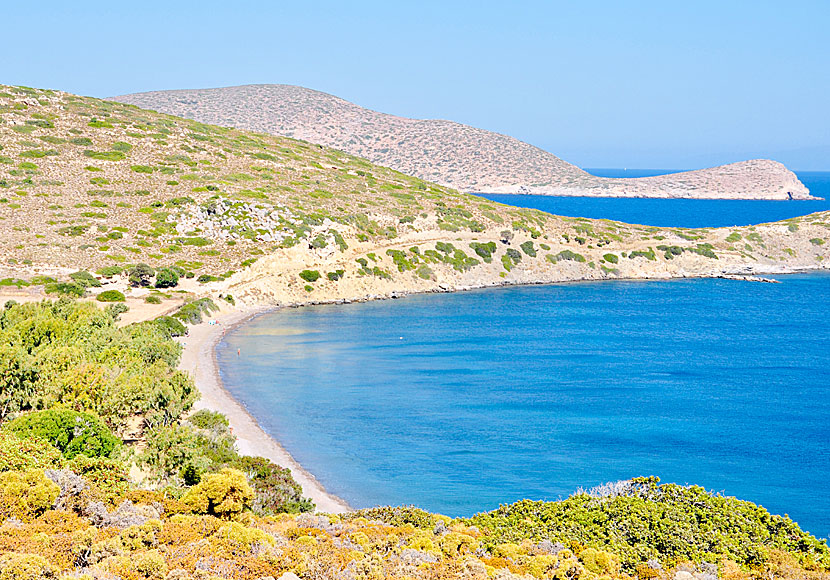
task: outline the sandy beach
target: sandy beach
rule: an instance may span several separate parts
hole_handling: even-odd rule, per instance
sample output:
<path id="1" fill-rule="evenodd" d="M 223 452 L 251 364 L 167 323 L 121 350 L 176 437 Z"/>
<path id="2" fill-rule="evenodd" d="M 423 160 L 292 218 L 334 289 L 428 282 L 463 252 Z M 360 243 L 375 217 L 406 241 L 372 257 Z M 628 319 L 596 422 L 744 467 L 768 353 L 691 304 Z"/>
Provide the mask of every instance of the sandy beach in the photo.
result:
<path id="1" fill-rule="evenodd" d="M 244 309 L 224 310 L 212 319 L 217 322 L 213 326 L 206 321 L 201 324 L 189 327 L 189 334 L 181 339 L 183 350 L 180 368 L 191 373 L 202 397 L 194 406 L 194 410 L 205 409 L 221 412 L 228 418 L 237 442 L 238 451 L 242 454 L 265 457 L 276 464 L 290 469 L 295 480 L 302 486 L 303 496 L 312 499 L 318 512 L 331 513 L 341 513 L 353 510 L 345 501 L 328 493 L 318 481 L 309 473 L 273 438 L 265 432 L 245 408 L 228 394 L 221 382 L 214 350 L 215 346 L 225 332 L 257 315 L 272 309 L 271 306 Z"/>

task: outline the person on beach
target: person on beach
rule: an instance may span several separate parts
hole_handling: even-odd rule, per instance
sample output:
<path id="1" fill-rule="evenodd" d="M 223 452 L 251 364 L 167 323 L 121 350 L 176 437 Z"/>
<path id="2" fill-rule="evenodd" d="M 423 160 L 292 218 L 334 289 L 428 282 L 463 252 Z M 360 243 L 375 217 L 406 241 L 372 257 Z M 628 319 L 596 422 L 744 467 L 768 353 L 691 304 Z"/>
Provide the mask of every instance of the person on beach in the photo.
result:
<path id="1" fill-rule="evenodd" d="M 241 348 L 238 348 L 237 354 L 239 358 L 240 354 L 241 356 Z"/>

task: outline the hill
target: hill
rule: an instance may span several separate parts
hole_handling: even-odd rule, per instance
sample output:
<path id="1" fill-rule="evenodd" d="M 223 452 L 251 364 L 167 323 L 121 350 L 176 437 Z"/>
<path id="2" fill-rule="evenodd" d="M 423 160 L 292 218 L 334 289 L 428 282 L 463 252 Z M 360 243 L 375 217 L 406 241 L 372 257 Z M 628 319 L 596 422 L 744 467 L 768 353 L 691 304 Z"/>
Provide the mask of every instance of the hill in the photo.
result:
<path id="1" fill-rule="evenodd" d="M 757 227 L 690 230 L 630 225 L 612 221 L 562 217 L 499 204 L 399 173 L 334 149 L 297 140 L 209 125 L 116 103 L 54 91 L 0 86 L 0 205 L 2 269 L 9 283 L 38 274 L 66 274 L 81 269 L 111 274 L 131 264 L 178 268 L 196 292 L 227 290 L 249 302 L 299 303 L 502 284 L 587 279 L 703 276 L 825 267 L 827 255 L 828 219 L 826 212 Z"/>
<path id="2" fill-rule="evenodd" d="M 754 160 L 714 168 L 671 175 L 634 179 L 611 179 L 595 177 L 546 151 L 508 136 L 449 121 L 412 119 L 376 112 L 328 94 L 301 87 L 286 85 L 250 85 L 224 88 L 149 92 L 113 97 L 117 101 L 209 123 L 291 137 L 332 147 L 414 176 L 468 192 L 521 193 L 615 197 L 653 197 L 779 199 L 809 199 L 809 192 L 796 176 L 779 163 L 767 160 Z"/>

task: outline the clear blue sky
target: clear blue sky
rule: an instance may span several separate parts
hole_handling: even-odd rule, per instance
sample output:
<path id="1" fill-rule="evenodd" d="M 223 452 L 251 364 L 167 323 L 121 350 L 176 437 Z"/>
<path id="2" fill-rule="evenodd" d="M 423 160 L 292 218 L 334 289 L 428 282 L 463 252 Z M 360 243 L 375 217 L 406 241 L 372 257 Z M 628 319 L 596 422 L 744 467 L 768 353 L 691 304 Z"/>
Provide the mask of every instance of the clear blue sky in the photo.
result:
<path id="1" fill-rule="evenodd" d="M 830 169 L 830 0 L 699 0 L 692 2 L 618 0 L 479 2 L 316 1 L 108 2 L 6 2 L 0 12 L 0 83 L 54 88 L 101 97 L 148 90 L 214 87 L 253 83 L 290 83 L 325 91 L 377 110 L 412 117 L 446 118 L 516 136 L 585 167 L 688 168 L 758 156 L 778 158 L 796 169 Z"/>

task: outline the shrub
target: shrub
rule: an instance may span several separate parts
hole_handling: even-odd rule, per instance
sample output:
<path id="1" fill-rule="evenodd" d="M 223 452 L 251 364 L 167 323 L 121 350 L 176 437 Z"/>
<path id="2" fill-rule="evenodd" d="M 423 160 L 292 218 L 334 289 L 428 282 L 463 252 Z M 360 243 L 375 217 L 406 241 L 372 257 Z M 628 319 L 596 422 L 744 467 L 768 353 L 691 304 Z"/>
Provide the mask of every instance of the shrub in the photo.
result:
<path id="1" fill-rule="evenodd" d="M 530 240 L 526 241 L 519 245 L 524 252 L 524 253 L 532 257 L 536 257 L 536 251 L 533 242 Z"/>
<path id="2" fill-rule="evenodd" d="M 644 257 L 651 261 L 655 261 L 656 257 L 654 251 L 650 248 L 647 250 L 639 250 L 631 251 L 628 256 L 629 259 L 633 259 L 639 257 Z"/>
<path id="3" fill-rule="evenodd" d="M 619 259 L 617 255 L 609 253 L 607 253 L 603 255 L 603 259 L 608 262 L 613 264 L 617 264 L 619 261 Z"/>
<path id="4" fill-rule="evenodd" d="M 187 330 L 184 324 L 177 319 L 170 316 L 162 316 L 157 318 L 152 322 L 162 329 L 165 334 L 170 337 L 175 337 L 187 335 Z"/>
<path id="5" fill-rule="evenodd" d="M 124 495 L 131 487 L 129 477 L 125 466 L 120 462 L 107 457 L 89 457 L 82 454 L 76 456 L 69 464 L 69 469 L 75 473 L 81 476 L 103 494 L 105 500 L 112 501 Z"/>
<path id="6" fill-rule="evenodd" d="M 59 570 L 42 556 L 34 554 L 9 552 L 0 556 L 0 580 L 40 580 L 57 578 Z"/>
<path id="7" fill-rule="evenodd" d="M 120 315 L 129 311 L 129 307 L 122 303 L 114 303 L 109 305 L 105 308 L 105 312 L 115 321 L 118 320 Z"/>
<path id="8" fill-rule="evenodd" d="M 478 256 L 479 256 L 487 263 L 492 263 L 492 255 L 496 250 L 496 246 L 495 242 L 482 243 L 476 242 L 471 242 L 470 246 Z"/>
<path id="9" fill-rule="evenodd" d="M 60 487 L 45 476 L 43 470 L 32 469 L 24 471 L 10 471 L 0 474 L 0 515 L 3 519 L 14 517 L 26 521 L 34 518 L 51 508 L 60 493 Z"/>
<path id="10" fill-rule="evenodd" d="M 483 530 L 489 548 L 521 538 L 528 538 L 534 541 L 547 540 L 569 544 L 576 540 L 583 546 L 597 550 L 584 555 L 587 569 L 615 569 L 617 558 L 605 556 L 600 550 L 612 553 L 619 558 L 626 573 L 632 573 L 644 560 L 655 559 L 670 566 L 682 561 L 715 562 L 725 558 L 746 566 L 757 566 L 765 561 L 770 549 L 784 550 L 798 555 L 805 564 L 825 568 L 830 561 L 830 552 L 826 544 L 804 532 L 788 517 L 771 515 L 766 509 L 751 503 L 711 493 L 698 486 L 659 485 L 659 478 L 651 477 L 618 482 L 576 494 L 565 500 L 554 502 L 524 500 L 462 521 Z"/>
<path id="11" fill-rule="evenodd" d="M 58 469 L 63 466 L 63 457 L 59 450 L 48 442 L 33 436 L 24 439 L 4 429 L 0 434 L 0 472 L 11 471 L 19 471 L 31 469 L 46 469 L 51 468 Z"/>
<path id="12" fill-rule="evenodd" d="M 97 270 L 96 273 L 108 279 L 120 274 L 124 271 L 124 268 L 117 266 L 106 266 Z"/>
<path id="13" fill-rule="evenodd" d="M 549 255 L 545 258 L 552 263 L 556 263 L 560 261 L 575 261 L 581 263 L 587 262 L 586 261 L 585 257 L 578 253 L 566 249 L 562 251 L 555 255 Z"/>
<path id="14" fill-rule="evenodd" d="M 229 518 L 251 508 L 254 497 L 254 492 L 247 480 L 244 473 L 236 469 L 224 468 L 218 473 L 204 475 L 199 484 L 191 488 L 182 500 L 196 513 L 208 514 L 222 518 Z"/>
<path id="15" fill-rule="evenodd" d="M 148 265 L 143 263 L 138 263 L 129 270 L 129 283 L 134 287 L 144 287 L 150 285 L 150 279 L 155 273 L 154 269 Z"/>
<path id="16" fill-rule="evenodd" d="M 82 297 L 86 291 L 83 286 L 74 282 L 54 282 L 45 284 L 44 290 L 48 294 L 56 294 L 77 297 Z"/>
<path id="17" fill-rule="evenodd" d="M 173 314 L 172 316 L 188 324 L 197 324 L 201 323 L 203 319 L 203 315 L 209 315 L 210 313 L 218 310 L 216 304 L 209 298 L 202 298 L 186 304 Z"/>
<path id="18" fill-rule="evenodd" d="M 156 288 L 165 288 L 174 287 L 178 285 L 180 274 L 172 268 L 162 268 L 157 271 L 155 285 Z"/>
<path id="19" fill-rule="evenodd" d="M 317 281 L 320 277 L 319 271 L 315 270 L 302 270 L 299 274 L 300 278 L 301 278 L 307 282 L 313 282 Z"/>
<path id="20" fill-rule="evenodd" d="M 97 300 L 101 302 L 125 302 L 125 296 L 122 292 L 113 289 L 104 291 L 98 294 Z"/>
<path id="21" fill-rule="evenodd" d="M 26 414 L 10 422 L 5 428 L 22 438 L 33 437 L 49 442 L 57 448 L 69 460 L 79 454 L 84 454 L 90 457 L 109 456 L 120 443 L 105 424 L 98 418 L 88 414 L 66 409 L 52 409 Z"/>
<path id="22" fill-rule="evenodd" d="M 68 276 L 75 282 L 85 287 L 100 287 L 101 283 L 93 275 L 86 271 L 76 271 Z"/>
<path id="23" fill-rule="evenodd" d="M 119 151 L 114 151 L 98 152 L 90 150 L 85 150 L 84 155 L 90 158 L 98 160 L 109 161 L 119 161 L 123 160 L 127 157 L 123 152 Z"/>
<path id="24" fill-rule="evenodd" d="M 244 456 L 231 463 L 230 467 L 237 469 L 247 474 L 255 493 L 252 508 L 256 514 L 267 515 L 279 513 L 297 513 L 313 511 L 315 505 L 310 500 L 302 497 L 302 487 L 292 478 L 290 469 L 285 468 L 275 465 L 266 458 Z"/>
<path id="25" fill-rule="evenodd" d="M 162 302 L 162 297 L 157 294 L 150 294 L 145 297 L 144 302 L 150 304 L 161 304 Z"/>

